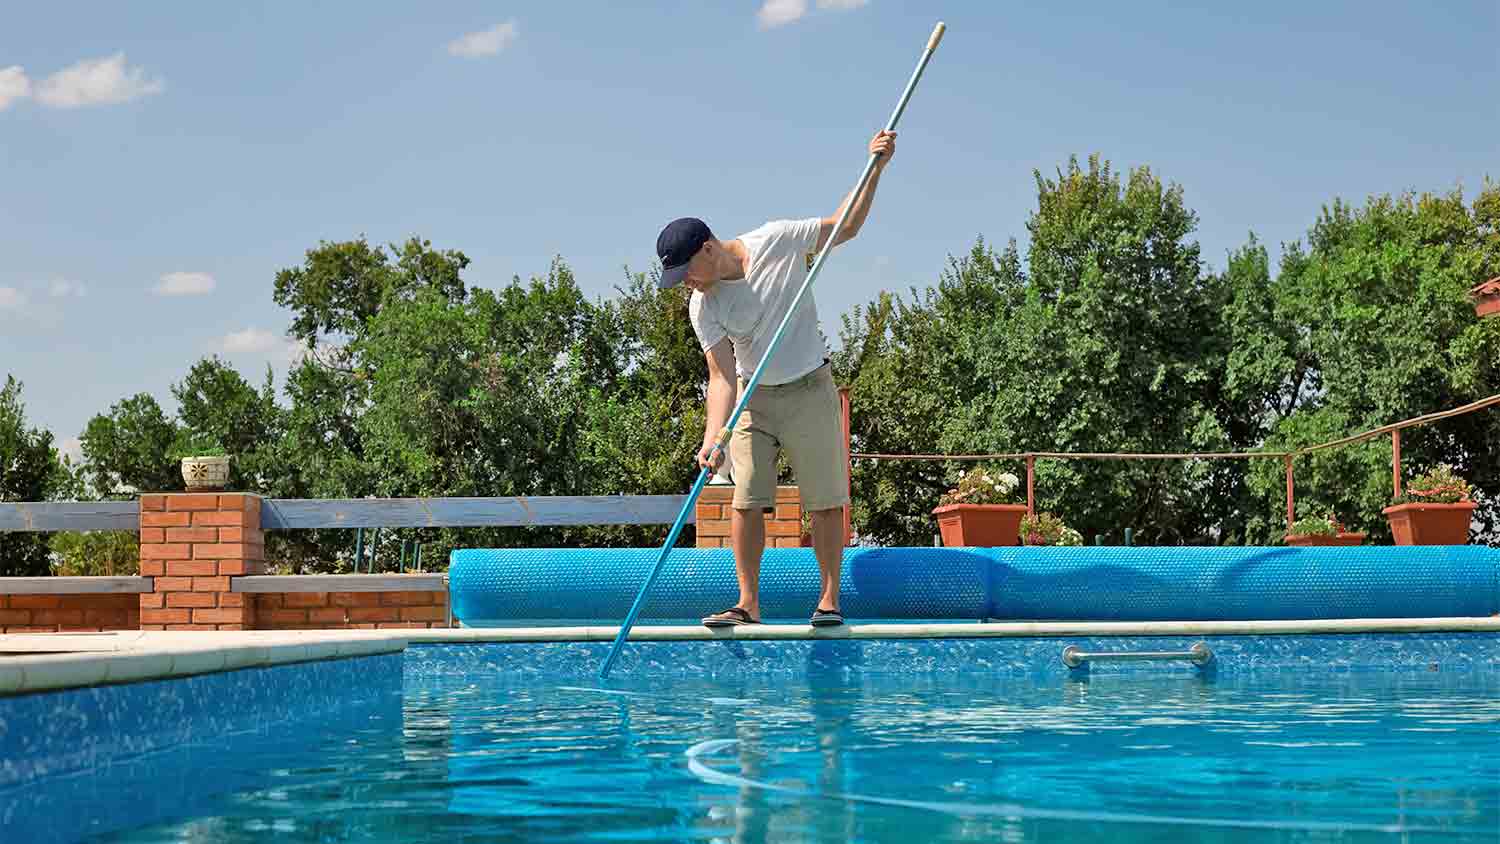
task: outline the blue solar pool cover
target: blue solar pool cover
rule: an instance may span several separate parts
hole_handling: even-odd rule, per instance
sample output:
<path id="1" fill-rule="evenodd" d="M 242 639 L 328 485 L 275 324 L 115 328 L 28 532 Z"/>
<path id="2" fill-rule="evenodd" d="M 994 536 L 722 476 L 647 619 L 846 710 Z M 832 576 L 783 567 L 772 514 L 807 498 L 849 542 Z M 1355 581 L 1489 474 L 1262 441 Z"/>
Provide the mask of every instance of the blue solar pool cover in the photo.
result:
<path id="1" fill-rule="evenodd" d="M 1362 547 L 1180 547 L 846 548 L 840 586 L 844 613 L 853 619 L 1133 620 L 1245 620 L 1357 618 L 1476 617 L 1500 613 L 1500 550 L 1479 546 L 1370 546 Z M 449 566 L 454 614 L 468 627 L 541 620 L 619 623 L 648 575 L 658 549 L 476 549 L 453 551 Z M 671 553 L 640 617 L 645 620 L 682 622 L 734 605 L 739 594 L 729 549 L 677 549 Z M 813 611 L 819 588 L 817 565 L 811 549 L 767 549 L 762 562 L 761 593 L 763 619 L 804 619 Z"/>

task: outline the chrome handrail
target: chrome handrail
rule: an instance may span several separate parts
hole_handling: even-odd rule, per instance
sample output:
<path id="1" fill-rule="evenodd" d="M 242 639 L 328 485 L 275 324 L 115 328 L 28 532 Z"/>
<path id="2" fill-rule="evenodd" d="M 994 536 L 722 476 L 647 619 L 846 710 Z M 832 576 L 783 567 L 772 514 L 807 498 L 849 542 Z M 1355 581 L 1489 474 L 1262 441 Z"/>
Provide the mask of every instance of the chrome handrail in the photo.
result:
<path id="1" fill-rule="evenodd" d="M 1204 642 L 1195 642 L 1188 651 L 1161 651 L 1107 652 L 1093 653 L 1081 651 L 1076 646 L 1067 646 L 1062 653 L 1062 661 L 1068 668 L 1077 668 L 1090 661 L 1137 661 L 1160 660 L 1180 660 L 1189 661 L 1199 666 L 1207 664 L 1213 659 L 1213 653 Z"/>

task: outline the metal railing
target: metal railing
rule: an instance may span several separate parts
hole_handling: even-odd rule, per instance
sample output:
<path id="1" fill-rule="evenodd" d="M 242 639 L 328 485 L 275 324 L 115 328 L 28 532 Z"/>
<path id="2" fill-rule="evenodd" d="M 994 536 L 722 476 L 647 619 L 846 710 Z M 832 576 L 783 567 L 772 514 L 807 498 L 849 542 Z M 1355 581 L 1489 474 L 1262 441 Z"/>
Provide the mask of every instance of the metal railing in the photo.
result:
<path id="1" fill-rule="evenodd" d="M 1286 512 L 1288 528 L 1295 522 L 1294 459 L 1324 449 L 1359 443 L 1388 434 L 1392 437 L 1392 464 L 1393 496 L 1399 496 L 1401 491 L 1401 430 L 1500 405 L 1500 393 L 1448 410 L 1435 412 L 1394 423 L 1336 440 L 1287 451 L 1218 452 L 1204 453 L 1098 453 L 1076 452 L 1032 452 L 973 454 L 903 454 L 850 452 L 851 469 L 853 459 L 975 462 L 973 461 L 1024 460 L 1026 465 L 1027 503 L 1029 513 L 1035 515 L 1035 462 L 1039 459 L 1068 460 L 1174 460 L 1197 459 L 1281 459 L 1285 465 L 1287 501 Z M 848 399 L 844 404 L 844 428 L 847 434 L 850 429 Z"/>

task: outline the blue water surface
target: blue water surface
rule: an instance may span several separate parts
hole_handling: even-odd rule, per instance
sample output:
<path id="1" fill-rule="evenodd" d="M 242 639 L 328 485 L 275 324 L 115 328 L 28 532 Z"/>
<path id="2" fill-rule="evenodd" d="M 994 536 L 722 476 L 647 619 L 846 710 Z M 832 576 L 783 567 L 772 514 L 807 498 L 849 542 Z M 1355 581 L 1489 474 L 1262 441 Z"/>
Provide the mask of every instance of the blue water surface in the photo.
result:
<path id="1" fill-rule="evenodd" d="M 576 674 L 456 669 L 452 654 L 426 660 L 411 651 L 402 680 L 339 707 L 182 743 L 112 763 L 101 770 L 49 778 L 0 793 L 0 800 L 46 796 L 6 826 L 31 830 L 24 840 L 372 842 L 526 841 L 839 842 L 996 841 L 1227 842 L 1500 841 L 1500 669 L 1493 663 L 1446 671 L 1434 665 L 1385 671 L 1288 670 L 1211 674 L 1180 670 L 1042 674 L 809 672 L 789 677 L 761 673 L 716 677 L 617 675 L 605 686 Z M 266 685 L 294 666 L 245 677 L 253 685 Z M 37 819 L 51 817 L 54 836 L 35 834 Z M 336 682 L 357 685 L 358 671 L 341 670 Z"/>

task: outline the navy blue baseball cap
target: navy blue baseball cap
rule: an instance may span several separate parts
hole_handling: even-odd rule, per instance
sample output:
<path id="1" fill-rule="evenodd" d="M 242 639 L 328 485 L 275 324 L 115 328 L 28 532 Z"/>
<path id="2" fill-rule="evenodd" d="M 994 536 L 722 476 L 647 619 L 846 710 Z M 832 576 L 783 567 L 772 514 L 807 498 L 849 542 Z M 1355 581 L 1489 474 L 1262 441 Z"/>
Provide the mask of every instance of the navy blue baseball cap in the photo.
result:
<path id="1" fill-rule="evenodd" d="M 708 227 L 702 220 L 695 218 L 680 218 L 669 223 L 659 235 L 656 247 L 658 256 L 664 267 L 658 286 L 663 289 L 676 286 L 682 282 L 686 275 L 689 262 L 713 235 Z"/>

